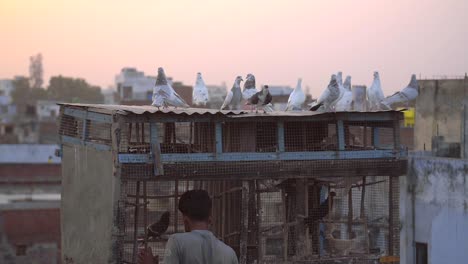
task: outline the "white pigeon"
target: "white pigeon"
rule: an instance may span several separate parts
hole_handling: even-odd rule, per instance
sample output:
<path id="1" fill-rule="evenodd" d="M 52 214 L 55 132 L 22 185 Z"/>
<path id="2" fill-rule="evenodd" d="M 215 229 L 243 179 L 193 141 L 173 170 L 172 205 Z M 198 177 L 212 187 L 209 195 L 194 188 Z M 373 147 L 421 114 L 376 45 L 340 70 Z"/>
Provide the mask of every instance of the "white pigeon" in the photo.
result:
<path id="1" fill-rule="evenodd" d="M 392 109 L 392 106 L 398 103 L 402 104 L 406 104 L 408 107 L 408 103 L 413 100 L 418 96 L 419 92 L 419 87 L 417 79 L 415 74 L 414 73 L 411 77 L 410 84 L 402 90 L 384 99 L 381 103 L 382 108 L 388 110 Z"/>
<path id="2" fill-rule="evenodd" d="M 227 94 L 224 102 L 222 106 L 221 105 L 221 110 L 225 109 L 225 108 L 229 107 L 230 110 L 241 110 L 241 106 L 242 94 L 240 86 L 241 81 L 243 81 L 241 76 L 237 76 L 231 89 Z"/>
<path id="3" fill-rule="evenodd" d="M 379 74 L 376 70 L 374 73 L 374 77 L 372 85 L 367 89 L 367 95 L 369 106 L 369 110 L 372 111 L 377 111 L 381 110 L 380 103 L 384 98 L 384 94 L 381 85 Z"/>
<path id="4" fill-rule="evenodd" d="M 339 85 L 341 93 L 339 99 L 336 103 L 334 107 L 335 107 L 335 111 L 351 111 L 352 109 L 352 101 L 353 97 L 351 89 L 350 90 L 351 84 L 351 77 L 347 76 L 345 81 L 343 85 Z"/>
<path id="5" fill-rule="evenodd" d="M 242 95 L 243 99 L 248 101 L 252 96 L 258 92 L 256 88 L 256 84 L 255 77 L 254 75 L 249 73 L 248 75 L 247 73 L 246 79 L 244 83 L 244 87 L 242 93 Z"/>
<path id="6" fill-rule="evenodd" d="M 298 111 L 302 110 L 302 106 L 305 101 L 306 97 L 303 91 L 302 90 L 301 83 L 302 85 L 302 80 L 300 77 L 297 82 L 296 88 L 293 90 L 289 97 L 287 105 L 285 111 Z"/>
<path id="7" fill-rule="evenodd" d="M 317 101 L 309 105 L 311 111 L 315 111 L 319 109 L 319 108 L 323 106 L 324 111 L 332 111 L 333 109 L 333 103 L 339 98 L 340 94 L 340 90 L 338 86 L 337 79 L 337 77 L 334 73 L 331 77 L 331 78 L 330 82 L 327 87 Z"/>
<path id="8" fill-rule="evenodd" d="M 152 106 L 167 108 L 169 106 L 188 108 L 189 106 L 175 91 L 168 82 L 163 67 L 158 67 L 158 73 L 155 85 L 153 89 L 153 93 L 152 100 L 153 98 Z"/>
<path id="9" fill-rule="evenodd" d="M 202 77 L 201 73 L 197 73 L 197 78 L 194 87 L 192 96 L 194 105 L 202 106 L 206 106 L 206 105 L 209 101 L 209 97 L 208 90 L 206 86 Z"/>

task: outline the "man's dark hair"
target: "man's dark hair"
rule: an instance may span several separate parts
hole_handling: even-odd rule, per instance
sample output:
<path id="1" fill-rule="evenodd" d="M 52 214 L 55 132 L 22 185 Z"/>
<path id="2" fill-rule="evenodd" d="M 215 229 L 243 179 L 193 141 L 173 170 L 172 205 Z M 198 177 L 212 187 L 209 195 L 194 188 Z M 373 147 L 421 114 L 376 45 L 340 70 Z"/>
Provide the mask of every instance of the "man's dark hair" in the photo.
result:
<path id="1" fill-rule="evenodd" d="M 179 204 L 178 208 L 182 214 L 188 217 L 192 220 L 199 221 L 204 221 L 208 220 L 211 215 L 212 201 L 207 191 L 203 190 L 191 190 L 182 194 L 179 200 Z"/>

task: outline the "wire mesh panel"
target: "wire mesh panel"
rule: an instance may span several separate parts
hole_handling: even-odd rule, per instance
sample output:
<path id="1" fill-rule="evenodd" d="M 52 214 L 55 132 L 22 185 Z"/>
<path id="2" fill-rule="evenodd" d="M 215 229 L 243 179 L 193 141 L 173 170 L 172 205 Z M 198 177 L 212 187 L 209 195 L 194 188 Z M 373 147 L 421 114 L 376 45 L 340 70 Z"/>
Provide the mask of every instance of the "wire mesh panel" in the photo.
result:
<path id="1" fill-rule="evenodd" d="M 344 122 L 345 148 L 347 150 L 361 150 L 384 149 L 394 149 L 394 143 L 395 139 L 394 131 L 393 122 L 377 122 Z"/>
<path id="2" fill-rule="evenodd" d="M 215 125 L 211 122 L 168 122 L 166 123 L 156 123 L 158 133 L 157 137 L 160 144 L 161 153 L 173 154 L 182 153 L 207 153 L 214 152 L 215 146 Z M 131 122 L 123 124 L 121 138 L 119 149 L 119 153 L 149 153 L 151 148 L 150 145 L 150 123 L 141 122 Z"/>
<path id="3" fill-rule="evenodd" d="M 163 264 L 165 243 L 170 235 L 179 232 L 184 232 L 183 218 L 178 210 L 178 199 L 183 192 L 194 189 L 203 189 L 208 191 L 213 201 L 211 230 L 215 236 L 234 249 L 239 258 L 245 257 L 245 263 L 280 263 L 288 261 L 310 261 L 306 263 L 347 263 L 353 259 L 363 258 L 361 263 L 372 263 L 380 256 L 394 254 L 398 247 L 397 236 L 390 237 L 390 227 L 399 216 L 396 206 L 399 197 L 388 194 L 397 187 L 390 188 L 390 177 L 355 177 L 311 178 L 307 179 L 299 178 L 245 181 L 231 180 L 220 180 L 186 181 L 182 180 L 164 181 L 128 179 L 123 181 L 123 193 L 124 201 L 120 203 L 120 211 L 125 215 L 117 221 L 122 221 L 118 225 L 122 229 L 121 263 L 135 263 L 138 249 L 146 243 Z M 155 223 L 165 221 L 166 225 L 157 237 L 148 227 Z M 393 210 L 389 209 L 393 202 Z"/>
<path id="4" fill-rule="evenodd" d="M 277 130 L 276 123 L 270 122 L 225 122 L 223 125 L 223 152 L 275 152 L 277 149 Z"/>
<path id="5" fill-rule="evenodd" d="M 284 122 L 285 144 L 285 151 L 289 152 L 306 151 L 314 151 L 337 150 L 338 148 L 337 132 L 335 123 L 332 123 L 328 122 Z"/>
<path id="6" fill-rule="evenodd" d="M 78 137 L 82 134 L 83 124 L 83 120 L 81 119 L 76 118 L 72 116 L 63 114 L 60 118 L 59 135 L 62 135 L 72 137 Z"/>

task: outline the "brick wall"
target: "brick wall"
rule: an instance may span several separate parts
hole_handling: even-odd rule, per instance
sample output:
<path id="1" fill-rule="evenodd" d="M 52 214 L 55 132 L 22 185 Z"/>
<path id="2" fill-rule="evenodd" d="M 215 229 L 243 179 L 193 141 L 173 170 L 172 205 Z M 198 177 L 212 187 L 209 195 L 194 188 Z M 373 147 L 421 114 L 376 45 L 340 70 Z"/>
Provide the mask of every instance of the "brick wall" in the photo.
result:
<path id="1" fill-rule="evenodd" d="M 0 244 L 1 250 L 0 260 L 7 261 L 13 263 L 60 263 L 60 248 L 61 244 L 60 239 L 60 208 L 44 209 L 37 209 L 4 209 L 0 211 L 0 228 L 3 238 Z"/>

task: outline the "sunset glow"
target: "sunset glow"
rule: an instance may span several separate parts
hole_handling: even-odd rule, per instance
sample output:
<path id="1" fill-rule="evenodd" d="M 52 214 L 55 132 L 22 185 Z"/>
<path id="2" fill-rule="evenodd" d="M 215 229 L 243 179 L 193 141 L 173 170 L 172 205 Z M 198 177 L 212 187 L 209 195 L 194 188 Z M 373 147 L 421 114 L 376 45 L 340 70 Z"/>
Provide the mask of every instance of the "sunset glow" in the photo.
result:
<path id="1" fill-rule="evenodd" d="M 434 1 L 375 1 L 367 0 L 345 1 L 326 0 L 292 1 L 254 1 L 250 0 L 224 1 L 209 0 L 199 1 L 125 1 L 121 0 L 85 1 L 44 0 L 40 1 L 0 0 L 0 31 L 1 35 L 0 64 L 0 78 L 11 78 L 16 74 L 28 74 L 28 57 L 39 52 L 43 53 L 46 81 L 52 75 L 64 75 L 85 78 L 91 83 L 106 87 L 112 84 L 114 76 L 125 66 L 132 66 L 154 75 L 158 66 L 163 66 L 169 75 L 188 84 L 194 83 L 197 72 L 203 72 L 207 84 L 218 84 L 225 80 L 230 86 L 237 75 L 256 74 L 258 82 L 294 85 L 298 77 L 303 77 L 305 86 L 309 86 L 314 96 L 321 91 L 332 73 L 340 70 L 353 77 L 353 84 L 371 84 L 373 70 L 380 70 L 384 92 L 389 93 L 407 85 L 411 73 L 431 77 L 435 75 L 463 75 L 468 69 L 468 1 L 460 0 Z"/>

